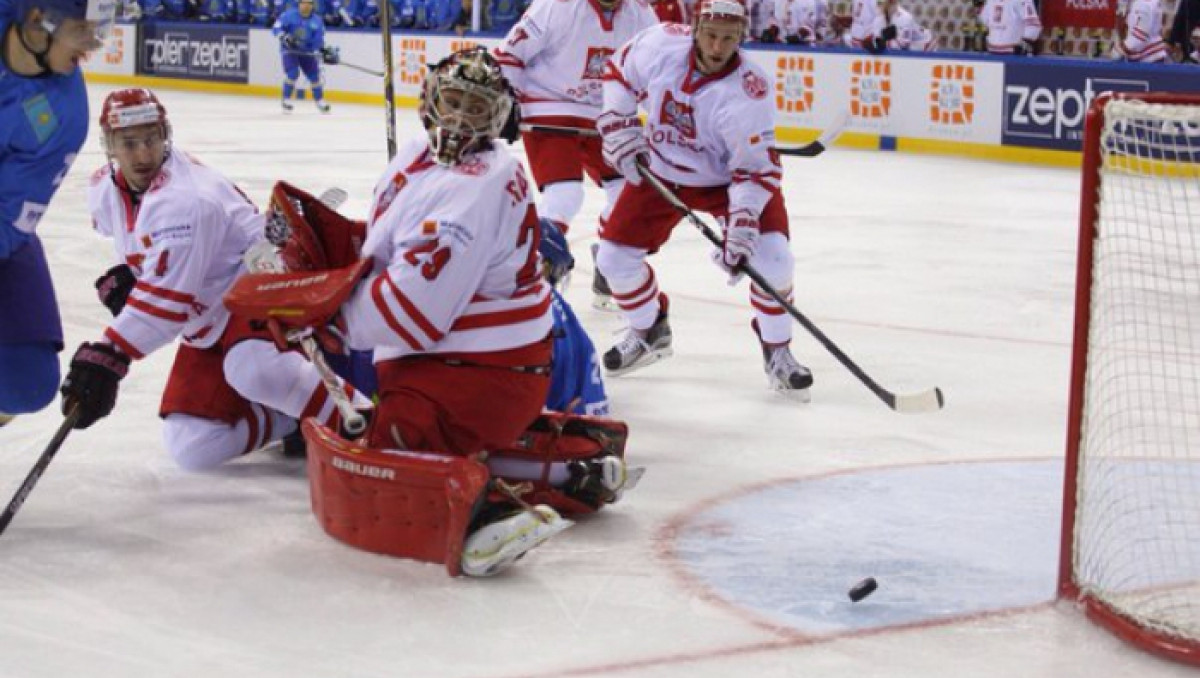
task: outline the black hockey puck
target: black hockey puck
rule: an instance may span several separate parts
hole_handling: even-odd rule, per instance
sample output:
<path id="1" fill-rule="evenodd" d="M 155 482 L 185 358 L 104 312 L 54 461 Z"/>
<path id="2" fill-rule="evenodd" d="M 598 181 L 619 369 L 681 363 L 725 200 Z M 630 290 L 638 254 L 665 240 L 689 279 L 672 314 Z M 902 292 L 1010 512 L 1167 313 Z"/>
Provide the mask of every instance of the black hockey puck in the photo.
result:
<path id="1" fill-rule="evenodd" d="M 849 590 L 848 595 L 852 602 L 858 602 L 865 598 L 875 591 L 878 587 L 877 581 L 873 577 L 869 577 L 857 583 Z"/>

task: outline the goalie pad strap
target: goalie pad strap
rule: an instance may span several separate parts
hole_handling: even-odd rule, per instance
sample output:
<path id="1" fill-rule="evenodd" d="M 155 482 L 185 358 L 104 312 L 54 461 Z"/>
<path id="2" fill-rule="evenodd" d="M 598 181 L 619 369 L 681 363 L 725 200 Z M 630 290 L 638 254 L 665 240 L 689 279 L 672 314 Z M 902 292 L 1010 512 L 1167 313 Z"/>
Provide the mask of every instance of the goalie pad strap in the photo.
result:
<path id="1" fill-rule="evenodd" d="M 521 498 L 531 504 L 545 503 L 563 513 L 580 514 L 596 512 L 600 506 L 581 501 L 552 485 L 548 480 L 552 464 L 591 459 L 610 454 L 624 458 L 629 429 L 624 422 L 601 417 L 554 412 L 544 412 L 530 425 L 513 446 L 489 451 L 489 459 L 514 459 L 543 463 L 541 478 L 533 481 L 523 478 L 501 478 L 512 484 L 528 481 L 533 488 Z"/>
<path id="2" fill-rule="evenodd" d="M 489 479 L 488 470 L 482 463 L 466 458 L 432 453 L 364 448 L 343 439 L 327 427 L 307 418 L 301 426 L 308 448 L 308 469 L 314 514 L 325 531 L 338 540 L 364 550 L 428 562 L 443 563 L 451 576 L 460 576 L 463 544 L 474 513 L 484 498 Z"/>

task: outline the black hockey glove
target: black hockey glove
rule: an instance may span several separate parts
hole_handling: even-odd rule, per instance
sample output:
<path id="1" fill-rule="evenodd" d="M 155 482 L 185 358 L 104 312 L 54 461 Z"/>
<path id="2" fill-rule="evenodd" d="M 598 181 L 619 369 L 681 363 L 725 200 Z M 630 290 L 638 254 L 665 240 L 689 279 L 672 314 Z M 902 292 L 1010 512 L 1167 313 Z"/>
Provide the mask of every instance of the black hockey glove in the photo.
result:
<path id="1" fill-rule="evenodd" d="M 108 308 L 114 317 L 118 315 L 125 306 L 127 299 L 137 280 L 130 267 L 126 264 L 121 264 L 111 268 L 96 280 L 94 284 L 99 299 L 104 306 Z"/>
<path id="2" fill-rule="evenodd" d="M 885 42 L 895 39 L 898 33 L 897 28 L 893 25 L 889 24 L 882 29 L 880 36 Z"/>
<path id="3" fill-rule="evenodd" d="M 330 65 L 337 65 L 340 61 L 340 51 L 337 47 L 331 46 L 326 46 L 321 48 L 320 52 L 323 63 Z"/>
<path id="4" fill-rule="evenodd" d="M 281 45 L 286 49 L 292 50 L 296 49 L 297 45 L 297 41 L 295 37 L 289 34 L 283 34 L 280 39 Z"/>
<path id="5" fill-rule="evenodd" d="M 763 30 L 760 36 L 759 41 L 763 43 L 776 43 L 779 39 L 779 31 L 778 27 L 772 26 Z"/>
<path id="6" fill-rule="evenodd" d="M 880 36 L 872 36 L 865 41 L 863 45 L 867 52 L 874 54 L 882 54 L 886 49 L 887 45 L 887 41 Z"/>
<path id="7" fill-rule="evenodd" d="M 131 358 L 110 345 L 101 343 L 82 343 L 71 360 L 69 372 L 60 389 L 62 397 L 62 410 L 65 415 L 78 406 L 79 414 L 74 427 L 78 429 L 86 429 L 100 419 L 110 414 L 116 403 L 119 382 L 127 373 Z"/>

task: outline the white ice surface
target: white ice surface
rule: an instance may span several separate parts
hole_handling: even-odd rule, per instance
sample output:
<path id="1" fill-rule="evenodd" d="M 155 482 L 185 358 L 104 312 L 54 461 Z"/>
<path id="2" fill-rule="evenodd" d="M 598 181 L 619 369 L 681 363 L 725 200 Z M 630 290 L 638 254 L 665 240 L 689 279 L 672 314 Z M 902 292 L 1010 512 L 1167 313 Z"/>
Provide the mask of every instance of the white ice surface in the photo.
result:
<path id="1" fill-rule="evenodd" d="M 730 289 L 707 259 L 707 244 L 686 224 L 653 263 L 673 301 L 674 359 L 608 384 L 614 411 L 631 426 L 630 459 L 649 468 L 639 488 L 613 509 L 585 520 L 495 580 L 449 579 L 442 568 L 355 551 L 325 536 L 311 517 L 302 464 L 256 455 L 202 476 L 177 470 L 161 447 L 156 409 L 173 352 L 165 350 L 133 366 L 111 419 L 72 435 L 0 543 L 0 678 L 210 678 L 599 676 L 1162 677 L 1195 674 L 1125 647 L 1068 605 L 1051 603 L 1069 360 L 1078 180 L 1073 171 L 834 149 L 818 159 L 786 159 L 786 189 L 797 259 L 797 305 L 885 387 L 906 391 L 940 385 L 948 400 L 942 413 L 904 416 L 890 412 L 797 326 L 795 351 L 817 376 L 811 405 L 797 405 L 767 391 L 743 289 Z M 293 116 L 281 116 L 276 101 L 163 91 L 178 144 L 236 180 L 259 205 L 281 177 L 315 192 L 337 185 L 351 192 L 344 211 L 361 217 L 385 158 L 382 108 L 339 106 L 324 117 L 303 102 Z M 109 316 L 95 299 L 91 281 L 114 261 L 110 244 L 91 232 L 83 198 L 87 177 L 103 160 L 94 135 L 41 226 L 60 297 L 68 348 L 97 337 Z M 56 406 L 0 429 L 0 489 L 6 502 L 61 420 Z M 612 343 L 619 320 L 589 308 L 587 249 L 603 197 L 592 188 L 571 237 L 580 265 L 568 295 L 601 349 Z M 766 535 L 772 548 L 716 530 L 708 544 L 694 525 L 713 513 Z M 949 529 L 971 493 L 990 492 L 968 541 Z M 882 589 L 858 606 L 849 606 L 844 589 L 873 573 Z M 794 581 L 778 575 L 780 550 L 804 556 Z M 419 132 L 413 111 L 401 109 L 401 138 Z M 948 597 L 958 618 L 938 618 Z M 902 498 L 904 512 L 878 509 Z M 95 87 L 93 112 L 107 89 Z"/>

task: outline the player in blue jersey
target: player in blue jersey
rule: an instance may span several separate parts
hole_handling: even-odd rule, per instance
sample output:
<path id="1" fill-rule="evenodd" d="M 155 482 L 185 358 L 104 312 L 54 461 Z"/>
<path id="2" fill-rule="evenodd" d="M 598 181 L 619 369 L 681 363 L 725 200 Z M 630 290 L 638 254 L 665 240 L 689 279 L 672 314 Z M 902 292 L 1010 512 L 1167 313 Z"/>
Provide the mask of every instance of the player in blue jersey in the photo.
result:
<path id="1" fill-rule="evenodd" d="M 57 354 L 64 346 L 61 322 L 45 255 L 35 229 L 87 136 L 89 112 L 85 85 L 78 63 L 102 45 L 112 26 L 117 0 L 0 0 L 0 135 L 0 424 L 8 421 L 12 415 L 37 411 L 49 404 L 56 393 L 60 374 Z"/>
<path id="2" fill-rule="evenodd" d="M 321 61 L 336 63 L 338 52 L 324 45 L 325 23 L 321 16 L 314 11 L 314 0 L 300 0 L 297 7 L 287 9 L 282 12 L 273 27 L 271 32 L 280 39 L 282 64 L 285 75 L 282 91 L 282 107 L 285 113 L 293 110 L 291 100 L 300 71 L 304 73 L 310 84 L 316 106 L 323 113 L 329 113 L 331 107 L 324 100 L 323 80 L 321 70 Z"/>
<path id="3" fill-rule="evenodd" d="M 551 303 L 554 326 L 553 368 L 551 375 L 551 384 L 546 403 L 546 409 L 575 414 L 607 416 L 609 407 L 601 376 L 597 354 L 594 345 L 569 305 L 557 291 L 557 286 L 574 266 L 574 259 L 570 253 L 564 234 L 549 219 L 541 219 L 541 239 L 539 249 L 543 262 L 543 273 L 553 287 Z"/>

